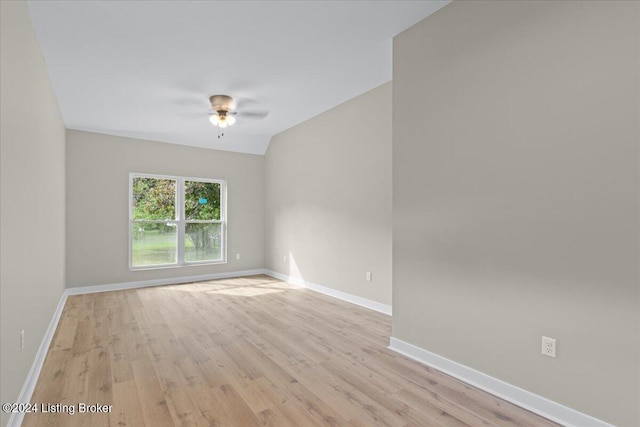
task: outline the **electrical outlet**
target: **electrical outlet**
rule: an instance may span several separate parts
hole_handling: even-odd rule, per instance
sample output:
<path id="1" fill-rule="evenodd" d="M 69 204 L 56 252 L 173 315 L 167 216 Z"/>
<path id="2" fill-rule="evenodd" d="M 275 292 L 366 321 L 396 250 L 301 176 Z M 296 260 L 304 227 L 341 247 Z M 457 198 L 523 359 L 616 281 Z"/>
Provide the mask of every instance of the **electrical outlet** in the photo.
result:
<path id="1" fill-rule="evenodd" d="M 372 281 L 372 272 L 366 272 L 366 280 L 368 281 Z"/>
<path id="2" fill-rule="evenodd" d="M 25 338 L 25 332 L 23 329 L 20 334 L 20 349 L 21 351 L 24 350 Z"/>
<path id="3" fill-rule="evenodd" d="M 240 255 L 238 252 L 236 255 L 236 260 L 240 260 Z"/>
<path id="4" fill-rule="evenodd" d="M 546 356 L 554 358 L 556 357 L 556 339 L 544 336 L 542 336 L 542 344 L 541 353 Z"/>

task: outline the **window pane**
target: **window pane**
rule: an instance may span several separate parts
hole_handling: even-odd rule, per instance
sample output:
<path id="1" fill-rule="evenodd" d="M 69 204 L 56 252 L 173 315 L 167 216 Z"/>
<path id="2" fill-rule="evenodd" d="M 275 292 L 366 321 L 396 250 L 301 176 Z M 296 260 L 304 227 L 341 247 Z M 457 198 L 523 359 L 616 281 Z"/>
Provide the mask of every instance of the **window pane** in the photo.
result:
<path id="1" fill-rule="evenodd" d="M 176 211 L 175 207 L 176 199 L 176 181 L 169 179 L 135 177 L 133 180 L 133 220 L 172 220 L 176 219 Z"/>
<path id="2" fill-rule="evenodd" d="M 193 181 L 185 181 L 185 216 L 187 220 L 220 220 L 220 203 L 221 191 L 219 183 L 212 183 Z"/>
<path id="3" fill-rule="evenodd" d="M 175 223 L 163 224 L 165 223 L 154 223 L 134 222 L 132 225 L 132 266 L 136 267 L 152 265 L 169 264 L 174 264 L 178 261 L 176 257 L 177 251 L 177 227 Z"/>
<path id="4" fill-rule="evenodd" d="M 187 223 L 185 227 L 185 260 L 190 261 L 219 260 L 222 258 L 221 231 L 221 224 L 203 223 Z"/>

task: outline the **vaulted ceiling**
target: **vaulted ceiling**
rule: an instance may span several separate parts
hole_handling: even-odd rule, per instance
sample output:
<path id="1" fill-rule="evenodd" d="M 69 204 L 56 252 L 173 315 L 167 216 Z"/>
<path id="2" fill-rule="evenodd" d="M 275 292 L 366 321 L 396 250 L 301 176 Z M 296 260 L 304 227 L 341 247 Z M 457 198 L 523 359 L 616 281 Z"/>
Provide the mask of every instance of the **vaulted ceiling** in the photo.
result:
<path id="1" fill-rule="evenodd" d="M 446 5 L 449 1 L 358 1 L 28 1 L 29 9 L 65 124 L 69 128 L 202 147 L 258 154 L 265 154 L 271 136 L 390 80 L 392 76 L 392 37 Z M 225 94 L 254 100 L 252 108 L 268 108 L 269 116 L 260 120 L 238 119 L 237 124 L 226 130 L 224 138 L 217 139 L 217 129 L 208 122 L 208 97 L 215 94 Z"/>

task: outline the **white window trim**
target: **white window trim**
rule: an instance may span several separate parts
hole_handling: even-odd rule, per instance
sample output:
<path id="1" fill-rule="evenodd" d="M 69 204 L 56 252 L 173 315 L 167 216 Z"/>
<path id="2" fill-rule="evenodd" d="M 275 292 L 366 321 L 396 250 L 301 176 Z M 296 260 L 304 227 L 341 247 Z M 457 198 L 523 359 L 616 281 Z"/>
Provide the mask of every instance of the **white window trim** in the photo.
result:
<path id="1" fill-rule="evenodd" d="M 150 270 L 202 265 L 225 264 L 227 260 L 227 184 L 226 180 L 154 174 L 136 173 L 131 172 L 129 176 L 128 233 L 128 262 L 129 270 Z M 168 264 L 161 264 L 138 266 L 133 266 L 132 262 L 133 240 L 133 225 L 134 221 L 132 216 L 133 210 L 133 179 L 137 177 L 146 178 L 167 179 L 176 181 L 176 220 L 149 220 L 148 222 L 169 223 L 176 223 L 178 229 L 177 234 L 177 246 L 176 263 Z M 185 234 L 186 222 L 193 223 L 221 223 L 221 259 L 210 261 L 186 261 L 184 252 Z M 186 221 L 184 201 L 184 187 L 185 181 L 193 181 L 220 184 L 220 220 L 194 220 Z"/>

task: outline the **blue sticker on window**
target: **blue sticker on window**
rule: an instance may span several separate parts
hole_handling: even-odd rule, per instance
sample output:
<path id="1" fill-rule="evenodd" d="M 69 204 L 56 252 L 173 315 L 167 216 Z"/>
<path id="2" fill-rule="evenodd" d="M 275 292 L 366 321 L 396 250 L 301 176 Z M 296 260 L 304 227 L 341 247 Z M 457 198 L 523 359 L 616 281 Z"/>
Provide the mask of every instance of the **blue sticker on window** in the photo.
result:
<path id="1" fill-rule="evenodd" d="M 200 198 L 199 201 L 200 204 L 207 204 L 208 200 L 209 199 L 204 198 Z"/>

